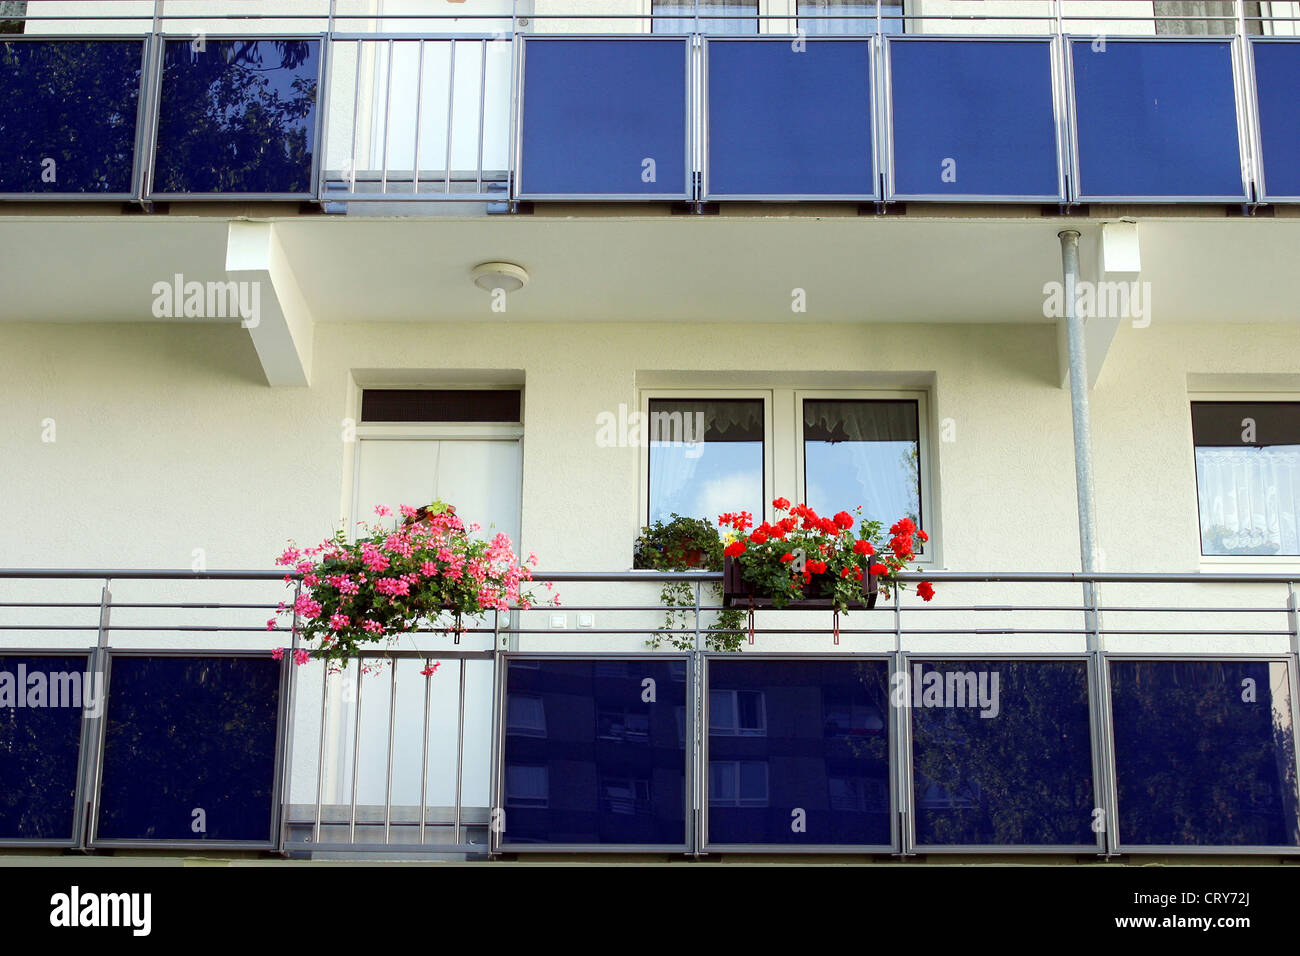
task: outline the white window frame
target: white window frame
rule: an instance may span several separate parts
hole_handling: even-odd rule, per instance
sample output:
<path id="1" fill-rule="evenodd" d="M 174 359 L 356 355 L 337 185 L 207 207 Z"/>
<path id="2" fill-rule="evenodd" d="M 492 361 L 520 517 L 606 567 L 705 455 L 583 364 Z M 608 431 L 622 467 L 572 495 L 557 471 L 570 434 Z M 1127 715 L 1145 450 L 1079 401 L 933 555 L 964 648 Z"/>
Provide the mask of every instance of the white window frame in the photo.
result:
<path id="1" fill-rule="evenodd" d="M 803 400 L 808 399 L 855 401 L 917 401 L 919 459 L 918 464 L 921 526 L 932 539 L 924 545 L 924 553 L 918 554 L 914 563 L 923 567 L 934 567 L 937 534 L 931 485 L 931 458 L 929 448 L 929 409 L 927 392 L 917 390 L 850 389 L 798 389 L 793 392 L 794 408 L 796 480 L 799 501 L 807 501 L 805 469 L 805 443 L 803 433 Z M 883 516 L 885 530 L 903 515 Z"/>
<path id="2" fill-rule="evenodd" d="M 1196 472 L 1196 441 L 1191 418 L 1191 404 L 1198 402 L 1237 402 L 1248 403 L 1279 402 L 1300 405 L 1300 392 L 1256 391 L 1239 389 L 1230 391 L 1189 391 L 1186 399 L 1188 448 L 1193 497 L 1196 508 L 1192 519 L 1196 537 L 1196 546 L 1200 569 L 1209 572 L 1231 570 L 1240 571 L 1243 566 L 1261 566 L 1269 569 L 1300 570 L 1300 555 L 1204 555 L 1200 521 L 1200 490 Z"/>
<path id="3" fill-rule="evenodd" d="M 649 472 L 650 452 L 649 409 L 651 400 L 688 400 L 759 399 L 763 400 L 763 514 L 754 516 L 756 522 L 771 518 L 771 499 L 777 495 L 774 491 L 773 394 L 772 389 L 733 389 L 704 387 L 697 389 L 684 388 L 643 389 L 639 395 L 638 406 L 645 427 L 644 434 L 645 440 L 640 443 L 638 459 L 638 506 L 637 529 L 645 526 L 649 519 Z M 710 521 L 715 521 L 718 516 L 703 516 Z"/>
<path id="4" fill-rule="evenodd" d="M 781 495 L 796 501 L 805 501 L 802 399 L 806 398 L 840 400 L 902 400 L 918 402 L 920 503 L 923 526 L 931 538 L 913 563 L 923 570 L 940 568 L 941 531 L 934 479 L 934 460 L 930 437 L 934 434 L 931 419 L 932 400 L 928 389 L 782 387 L 767 388 L 668 388 L 648 387 L 640 389 L 637 406 L 648 428 L 649 404 L 652 399 L 701 400 L 737 398 L 764 399 L 764 490 L 763 513 L 755 516 L 755 522 L 775 519 L 771 501 Z M 642 443 L 638 459 L 638 486 L 636 528 L 644 526 L 649 515 L 649 440 Z M 778 418 L 783 422 L 779 434 L 776 427 Z M 715 521 L 718 516 L 703 516 Z"/>

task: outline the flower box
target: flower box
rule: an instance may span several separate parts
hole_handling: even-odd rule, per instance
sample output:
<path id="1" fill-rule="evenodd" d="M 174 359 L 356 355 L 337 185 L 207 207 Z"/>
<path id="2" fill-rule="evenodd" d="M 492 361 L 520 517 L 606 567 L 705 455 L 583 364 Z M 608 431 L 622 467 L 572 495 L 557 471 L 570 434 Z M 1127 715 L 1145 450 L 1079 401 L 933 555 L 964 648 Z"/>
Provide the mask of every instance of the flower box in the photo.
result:
<path id="1" fill-rule="evenodd" d="M 770 609 L 776 606 L 770 595 L 757 593 L 755 585 L 744 579 L 740 563 L 735 557 L 724 557 L 723 606 L 760 609 Z M 862 600 L 849 602 L 848 609 L 871 609 L 875 607 L 878 594 L 878 583 L 875 575 L 869 574 L 861 581 Z M 831 596 L 809 596 L 788 601 L 781 608 L 787 610 L 832 610 Z M 827 578 L 825 582 L 830 583 L 831 579 Z"/>

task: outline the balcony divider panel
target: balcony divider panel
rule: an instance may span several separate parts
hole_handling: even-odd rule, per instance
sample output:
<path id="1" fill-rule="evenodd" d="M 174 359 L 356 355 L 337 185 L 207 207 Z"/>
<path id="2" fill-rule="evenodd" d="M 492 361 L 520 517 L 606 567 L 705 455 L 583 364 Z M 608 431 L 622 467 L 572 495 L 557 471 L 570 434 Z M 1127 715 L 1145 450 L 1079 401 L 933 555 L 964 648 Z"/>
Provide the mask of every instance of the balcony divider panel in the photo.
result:
<path id="1" fill-rule="evenodd" d="M 1300 202 L 1300 111 L 1297 107 L 1297 95 L 1300 91 L 1300 40 L 1294 39 L 1254 37 L 1248 43 L 1253 66 L 1255 104 L 1258 116 L 1259 168 L 1258 199 L 1267 202 Z"/>
<path id="2" fill-rule="evenodd" d="M 704 654 L 702 739 L 703 795 L 702 851 L 713 853 L 893 853 L 898 851 L 896 708 L 890 705 L 890 655 L 834 654 L 807 655 L 763 653 Z M 762 726 L 741 727 L 737 702 L 735 733 L 714 733 L 720 715 L 710 703 L 715 691 L 760 694 Z M 764 803 L 746 802 L 740 790 L 742 765 L 764 766 Z M 737 764 L 735 805 L 723 808 L 711 767 Z M 781 707 L 781 696 L 806 704 L 815 696 L 817 709 Z M 834 675 L 833 692 L 827 697 L 827 675 Z M 851 810 L 835 809 L 836 796 L 842 805 L 853 803 Z M 785 768 L 773 774 L 773 765 Z"/>
<path id="3" fill-rule="evenodd" d="M 908 678 L 901 685 L 910 695 L 905 705 L 911 729 L 911 849 L 923 853 L 1022 852 L 1045 853 L 1104 853 L 1105 847 L 1095 814 L 1100 806 L 1091 702 L 1095 694 L 1087 655 L 911 654 L 903 655 Z M 987 717 L 975 707 L 955 707 L 945 698 L 937 708 L 926 702 L 925 691 L 916 681 L 918 666 L 922 674 L 941 673 L 955 672 L 987 675 L 986 685 L 992 693 L 992 674 L 999 674 L 994 713 Z M 955 787 L 967 789 L 971 807 L 951 807 L 947 815 L 938 807 L 925 807 L 923 787 L 928 783 L 955 800 L 963 795 L 935 777 L 949 771 Z M 1030 746 L 1036 761 L 1026 769 L 1015 766 L 1025 756 L 1015 748 Z M 920 694 L 922 707 L 914 706 Z"/>
<path id="4" fill-rule="evenodd" d="M 153 128 L 149 198 L 157 200 L 221 200 L 242 199 L 308 201 L 317 197 L 319 186 L 322 69 L 324 41 L 321 36 L 250 36 L 162 37 Z M 278 57 L 278 66 L 267 66 L 273 57 Z M 234 108 L 225 101 L 238 99 Z"/>
<path id="5" fill-rule="evenodd" d="M 532 37 L 522 40 L 517 171 L 517 198 L 527 200 L 688 200 L 693 197 L 690 92 L 690 40 L 683 37 Z M 647 160 L 654 160 L 654 181 L 646 181 Z"/>
<path id="6" fill-rule="evenodd" d="M 1241 101 L 1236 82 L 1237 66 L 1233 39 L 1203 38 L 1156 39 L 1069 37 L 1067 41 L 1072 127 L 1072 198 L 1081 202 L 1248 202 L 1249 196 L 1243 153 Z"/>
<path id="7" fill-rule="evenodd" d="M 142 160 L 137 147 L 144 101 L 146 41 L 139 37 L 78 38 L 0 35 L 0 199 L 26 200 L 129 201 L 134 197 L 137 164 Z"/>
<path id="8" fill-rule="evenodd" d="M 501 653 L 501 698 L 498 716 L 496 795 L 492 835 L 497 852 L 688 852 L 691 848 L 694 720 L 693 674 L 689 655 L 659 653 L 615 654 L 519 653 Z M 544 769 L 545 795 L 511 794 L 511 768 Z M 512 699 L 537 699 L 542 725 L 511 725 Z"/>
<path id="9" fill-rule="evenodd" d="M 1294 656 L 1240 655 L 1123 655 L 1108 655 L 1111 712 L 1115 741 L 1114 762 L 1118 829 L 1115 840 L 1117 852 L 1300 854 L 1300 793 L 1297 789 L 1296 673 Z"/>
<path id="10" fill-rule="evenodd" d="M 84 791 L 81 772 L 85 736 L 90 722 L 83 707 L 86 702 L 85 680 L 94 678 L 90 655 L 86 651 L 22 650 L 5 648 L 0 654 L 0 690 L 8 689 L 0 698 L 0 846 L 29 847 L 76 847 L 80 831 Z M 43 687 L 39 703 L 33 704 L 31 678 L 40 673 Z M 62 676 L 74 674 L 78 676 L 75 707 L 71 699 L 72 687 Z"/>
<path id="11" fill-rule="evenodd" d="M 116 650 L 107 654 L 106 707 L 97 748 L 100 758 L 93 803 L 91 847 L 163 847 L 203 849 L 277 849 L 279 842 L 285 722 L 285 669 L 291 661 L 274 661 L 269 652 Z"/>
<path id="12" fill-rule="evenodd" d="M 879 198 L 875 125 L 874 40 L 870 38 L 802 39 L 800 49 L 790 37 L 739 39 L 705 38 L 704 199 L 799 200 L 809 199 L 870 201 Z"/>
<path id="13" fill-rule="evenodd" d="M 1065 200 L 1063 131 L 1056 107 L 1059 76 L 1052 38 L 982 38 L 893 36 L 885 39 L 886 129 L 889 200 L 997 202 L 1059 202 Z"/>

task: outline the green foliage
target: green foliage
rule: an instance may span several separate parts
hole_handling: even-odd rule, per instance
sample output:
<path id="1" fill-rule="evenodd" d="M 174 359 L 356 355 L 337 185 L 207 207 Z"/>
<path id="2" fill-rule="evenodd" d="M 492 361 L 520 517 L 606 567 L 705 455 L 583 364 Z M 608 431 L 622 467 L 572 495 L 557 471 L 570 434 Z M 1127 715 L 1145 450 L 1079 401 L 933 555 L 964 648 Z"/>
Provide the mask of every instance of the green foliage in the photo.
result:
<path id="1" fill-rule="evenodd" d="M 706 520 L 673 514 L 668 522 L 657 521 L 643 528 L 634 548 L 634 568 L 641 570 L 681 571 L 693 569 L 721 571 L 723 561 L 723 545 L 716 528 Z M 670 581 L 663 584 L 660 597 L 665 609 L 664 630 L 658 631 L 646 644 L 653 648 L 668 646 L 680 650 L 695 650 L 695 585 L 688 581 Z M 743 613 L 739 608 L 722 609 L 707 629 L 705 645 L 709 651 L 739 651 L 743 643 Z M 721 584 L 709 584 L 715 602 L 721 602 Z"/>

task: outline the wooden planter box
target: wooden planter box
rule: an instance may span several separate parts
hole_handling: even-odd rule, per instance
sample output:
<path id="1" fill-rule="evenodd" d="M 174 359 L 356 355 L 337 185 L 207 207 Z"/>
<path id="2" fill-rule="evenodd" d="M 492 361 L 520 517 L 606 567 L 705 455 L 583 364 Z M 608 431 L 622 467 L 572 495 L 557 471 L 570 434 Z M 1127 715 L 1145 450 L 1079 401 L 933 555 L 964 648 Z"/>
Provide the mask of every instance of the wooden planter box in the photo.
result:
<path id="1" fill-rule="evenodd" d="M 754 586 L 743 578 L 740 565 L 734 558 L 724 557 L 723 606 L 760 609 L 771 609 L 775 607 L 771 596 L 757 593 Z M 868 573 L 861 582 L 862 600 L 849 602 L 848 609 L 871 609 L 875 607 L 878 594 L 878 583 L 876 577 Z M 832 610 L 831 597 L 807 597 L 789 601 L 782 609 L 791 610 Z"/>

